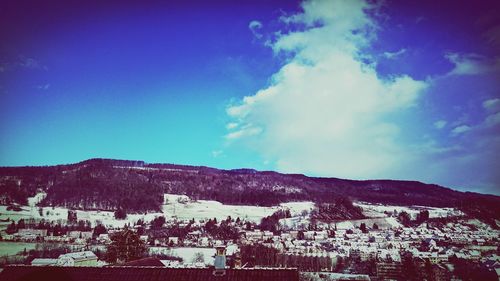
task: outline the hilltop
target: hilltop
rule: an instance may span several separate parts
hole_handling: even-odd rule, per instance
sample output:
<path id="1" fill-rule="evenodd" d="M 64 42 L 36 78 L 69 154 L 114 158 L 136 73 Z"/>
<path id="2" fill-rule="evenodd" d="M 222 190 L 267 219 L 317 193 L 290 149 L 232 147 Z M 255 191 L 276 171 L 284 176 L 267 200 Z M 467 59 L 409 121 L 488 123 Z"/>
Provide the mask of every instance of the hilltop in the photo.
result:
<path id="1" fill-rule="evenodd" d="M 122 209 L 129 213 L 136 212 L 159 211 L 163 202 L 163 193 L 183 194 L 195 199 L 216 200 L 225 204 L 242 205 L 271 206 L 286 202 L 301 201 L 312 201 L 318 203 L 334 203 L 341 199 L 374 203 L 398 205 L 417 205 L 437 207 L 454 207 L 460 209 L 471 216 L 491 221 L 498 218 L 500 211 L 500 197 L 468 192 L 461 192 L 442 186 L 414 181 L 390 180 L 352 180 L 333 178 L 310 177 L 299 174 L 285 174 L 269 171 L 258 171 L 250 169 L 223 170 L 209 167 L 168 164 L 149 164 L 142 161 L 103 159 L 91 159 L 74 164 L 34 167 L 0 167 L 0 204 L 26 204 L 27 198 L 43 191 L 48 194 L 39 205 L 46 206 L 62 206 L 70 208 L 90 210 L 111 210 Z"/>

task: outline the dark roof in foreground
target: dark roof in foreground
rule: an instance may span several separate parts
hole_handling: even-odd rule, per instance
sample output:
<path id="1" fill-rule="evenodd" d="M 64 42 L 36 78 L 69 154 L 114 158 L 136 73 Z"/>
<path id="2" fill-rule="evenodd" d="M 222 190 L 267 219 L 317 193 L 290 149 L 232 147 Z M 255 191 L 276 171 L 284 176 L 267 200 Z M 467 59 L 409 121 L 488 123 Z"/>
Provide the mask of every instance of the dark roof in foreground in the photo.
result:
<path id="1" fill-rule="evenodd" d="M 165 266 L 161 261 L 160 259 L 153 257 L 147 257 L 149 258 L 145 258 L 128 262 L 124 264 L 120 265 L 121 266 L 156 266 L 163 267 Z"/>
<path id="2" fill-rule="evenodd" d="M 149 280 L 153 281 L 157 280 L 172 281 L 279 281 L 299 281 L 299 272 L 295 269 L 227 269 L 224 276 L 215 276 L 213 273 L 213 268 L 188 268 L 136 267 L 123 267 L 119 266 L 105 267 L 53 267 L 49 266 L 45 267 L 17 265 L 12 265 L 6 267 L 0 274 L 0 280 L 5 281 L 57 280 L 58 281 L 98 281 L 102 280 L 111 281 L 132 281 L 139 280 L 144 281 Z"/>

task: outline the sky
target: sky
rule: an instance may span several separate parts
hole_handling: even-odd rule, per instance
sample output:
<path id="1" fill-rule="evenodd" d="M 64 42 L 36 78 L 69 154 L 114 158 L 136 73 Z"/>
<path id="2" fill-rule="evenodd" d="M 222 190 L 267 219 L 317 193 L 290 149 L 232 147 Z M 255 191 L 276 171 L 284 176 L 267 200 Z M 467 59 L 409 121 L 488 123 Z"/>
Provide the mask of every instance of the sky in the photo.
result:
<path id="1" fill-rule="evenodd" d="M 150 163 L 169 163 L 210 166 L 227 169 L 250 168 L 316 176 L 356 179 L 406 179 L 438 184 L 466 191 L 500 194 L 500 4 L 496 1 L 362 1 L 138 1 L 8 1 L 0 1 L 0 166 L 48 165 L 78 162 L 90 158 L 140 159 Z"/>

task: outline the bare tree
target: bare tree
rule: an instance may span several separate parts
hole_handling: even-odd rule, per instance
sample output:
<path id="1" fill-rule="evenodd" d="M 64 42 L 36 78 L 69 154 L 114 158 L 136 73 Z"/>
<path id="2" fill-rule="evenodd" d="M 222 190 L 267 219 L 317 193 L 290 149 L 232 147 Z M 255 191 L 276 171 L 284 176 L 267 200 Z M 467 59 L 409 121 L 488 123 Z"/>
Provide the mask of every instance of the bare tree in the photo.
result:
<path id="1" fill-rule="evenodd" d="M 196 252 L 192 260 L 192 263 L 204 263 L 205 260 L 204 255 L 202 252 Z"/>

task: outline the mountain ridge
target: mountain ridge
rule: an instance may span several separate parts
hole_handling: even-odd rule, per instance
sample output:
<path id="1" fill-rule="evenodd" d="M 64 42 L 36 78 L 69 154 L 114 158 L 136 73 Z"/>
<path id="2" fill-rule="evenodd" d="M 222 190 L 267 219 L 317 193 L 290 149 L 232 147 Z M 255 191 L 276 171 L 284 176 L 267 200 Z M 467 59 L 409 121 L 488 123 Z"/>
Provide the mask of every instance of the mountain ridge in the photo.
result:
<path id="1" fill-rule="evenodd" d="M 279 172 L 271 170 L 259 170 L 251 168 L 242 168 L 228 169 L 218 168 L 201 165 L 190 165 L 167 163 L 149 163 L 142 160 L 129 160 L 106 158 L 92 158 L 75 163 L 48 165 L 38 165 L 10 166 L 0 166 L 0 171 L 4 169 L 46 168 L 69 167 L 86 164 L 105 163 L 112 163 L 116 166 L 127 167 L 167 168 L 170 167 L 172 168 L 185 169 L 189 170 L 194 168 L 198 169 L 209 170 L 247 174 L 254 174 L 258 173 L 267 174 L 277 174 L 281 175 L 303 177 L 320 180 L 322 179 L 331 180 L 337 180 L 357 182 L 400 182 L 413 183 L 439 187 L 453 191 L 483 195 L 500 197 L 499 195 L 469 191 L 463 191 L 437 184 L 424 182 L 416 180 L 392 179 L 383 178 L 371 179 L 352 179 L 323 176 L 309 176 L 304 174 Z"/>
<path id="2" fill-rule="evenodd" d="M 252 169 L 235 169 L 227 170 L 208 167 L 158 163 L 147 163 L 143 161 L 93 158 L 76 163 L 51 166 L 34 166 L 0 167 L 0 201 L 4 203 L 22 203 L 37 192 L 44 191 L 48 195 L 40 204 L 46 206 L 65 206 L 74 208 L 111 210 L 121 208 L 129 212 L 158 211 L 162 203 L 162 194 L 167 193 L 185 194 L 195 199 L 216 200 L 226 204 L 255 205 L 269 206 L 284 202 L 309 200 L 318 203 L 330 203 L 340 197 L 373 203 L 399 205 L 418 205 L 438 207 L 456 207 L 473 216 L 490 219 L 497 219 L 500 213 L 500 196 L 459 191 L 443 186 L 416 181 L 383 179 L 379 180 L 356 180 L 325 177 L 311 177 L 300 174 L 285 174 L 272 171 L 259 171 Z"/>

